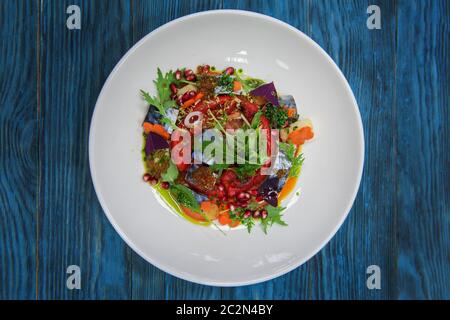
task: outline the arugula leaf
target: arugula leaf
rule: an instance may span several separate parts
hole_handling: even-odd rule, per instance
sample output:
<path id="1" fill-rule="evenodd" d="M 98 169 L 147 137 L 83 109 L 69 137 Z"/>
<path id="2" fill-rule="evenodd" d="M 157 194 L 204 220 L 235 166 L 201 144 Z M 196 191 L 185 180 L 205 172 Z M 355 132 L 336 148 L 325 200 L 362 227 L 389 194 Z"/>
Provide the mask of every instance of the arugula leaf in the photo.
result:
<path id="1" fill-rule="evenodd" d="M 267 232 L 268 228 L 272 226 L 274 224 L 278 224 L 283 226 L 287 226 L 286 222 L 282 220 L 282 217 L 281 212 L 286 208 L 280 207 L 274 207 L 270 205 L 266 206 L 266 208 L 268 215 L 265 219 L 261 219 L 261 226 L 263 230 L 263 232 L 267 234 Z"/>
<path id="2" fill-rule="evenodd" d="M 281 217 L 282 217 L 281 212 L 286 209 L 283 207 L 274 207 L 270 205 L 269 204 L 266 208 L 266 209 L 268 213 L 267 220 L 268 218 L 272 226 L 275 223 L 280 225 L 287 226 L 287 223 L 282 220 Z"/>
<path id="3" fill-rule="evenodd" d="M 166 172 L 161 176 L 163 181 L 172 182 L 174 182 L 176 178 L 177 178 L 179 173 L 177 168 L 175 164 L 170 159 L 169 163 L 170 163 L 168 168 Z"/>
<path id="4" fill-rule="evenodd" d="M 304 161 L 304 158 L 302 152 L 301 154 L 294 158 L 291 168 L 289 172 L 289 177 L 295 177 L 299 175 L 301 170 L 302 165 Z"/>
<path id="5" fill-rule="evenodd" d="M 241 221 L 242 224 L 247 227 L 248 234 L 249 233 L 251 233 L 251 231 L 255 223 L 253 218 L 251 216 L 247 218 L 242 218 Z"/>
<path id="6" fill-rule="evenodd" d="M 261 226 L 264 233 L 267 234 L 267 233 L 269 226 L 269 219 L 265 218 L 266 219 L 261 219 Z"/>
<path id="7" fill-rule="evenodd" d="M 160 69 L 158 67 L 157 72 L 157 79 L 153 81 L 155 84 L 157 91 L 160 103 L 163 104 L 167 101 L 171 100 L 170 97 L 171 93 L 170 89 L 170 85 L 175 79 L 174 74 L 171 70 L 168 72 L 163 76 L 163 75 Z"/>
<path id="8" fill-rule="evenodd" d="M 161 122 L 167 124 L 171 125 L 172 127 L 176 127 L 172 120 L 167 117 L 166 111 L 168 108 L 175 107 L 176 103 L 170 97 L 171 93 L 170 89 L 170 85 L 175 79 L 174 74 L 171 70 L 164 75 L 158 67 L 157 72 L 157 79 L 153 81 L 156 87 L 157 93 L 156 97 L 151 96 L 148 92 L 141 90 L 141 94 L 147 103 L 156 107 L 158 111 L 162 116 Z"/>
<path id="9" fill-rule="evenodd" d="M 254 114 L 251 124 L 251 127 L 254 129 L 258 128 L 260 124 L 260 119 L 263 113 L 260 109 L 259 111 L 256 111 L 258 112 Z"/>
<path id="10" fill-rule="evenodd" d="M 197 212 L 201 212 L 200 206 L 192 192 L 192 190 L 183 185 L 179 184 L 172 184 L 169 189 L 171 193 L 178 202 L 182 205 L 188 208 Z"/>
<path id="11" fill-rule="evenodd" d="M 295 156 L 295 145 L 288 143 L 280 142 L 279 145 L 280 150 L 284 152 L 289 161 L 293 162 L 293 160 Z"/>
<path id="12" fill-rule="evenodd" d="M 280 142 L 279 144 L 279 148 L 285 153 L 289 161 L 291 161 L 291 167 L 289 173 L 289 177 L 294 177 L 299 176 L 304 159 L 304 158 L 302 153 L 297 156 L 295 156 L 295 152 L 296 148 L 295 145 L 287 143 Z"/>
<path id="13" fill-rule="evenodd" d="M 242 84 L 243 90 L 247 93 L 252 90 L 255 89 L 265 83 L 264 81 L 256 78 L 246 77 L 245 79 L 241 77 L 240 77 L 238 73 L 235 74 L 237 80 Z"/>

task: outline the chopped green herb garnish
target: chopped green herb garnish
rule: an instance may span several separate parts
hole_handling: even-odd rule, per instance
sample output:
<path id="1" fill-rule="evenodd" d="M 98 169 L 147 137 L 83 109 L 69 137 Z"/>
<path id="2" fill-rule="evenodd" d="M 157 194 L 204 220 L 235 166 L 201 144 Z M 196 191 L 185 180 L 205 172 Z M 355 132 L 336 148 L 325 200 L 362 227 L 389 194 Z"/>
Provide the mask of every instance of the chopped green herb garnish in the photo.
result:
<path id="1" fill-rule="evenodd" d="M 272 128 L 282 128 L 285 124 L 288 119 L 288 115 L 286 110 L 283 108 L 275 106 L 271 103 L 267 103 L 266 106 L 264 114 L 266 118 L 270 121 Z"/>

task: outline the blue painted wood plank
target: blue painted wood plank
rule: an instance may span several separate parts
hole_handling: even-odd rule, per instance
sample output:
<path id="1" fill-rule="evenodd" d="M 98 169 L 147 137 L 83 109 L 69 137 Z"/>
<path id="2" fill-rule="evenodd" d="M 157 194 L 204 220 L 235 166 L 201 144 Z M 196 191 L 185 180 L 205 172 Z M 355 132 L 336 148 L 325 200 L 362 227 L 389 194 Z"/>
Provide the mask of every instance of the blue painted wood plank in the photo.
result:
<path id="1" fill-rule="evenodd" d="M 132 257 L 132 298 L 135 299 L 207 299 L 220 299 L 221 289 L 217 288 L 195 284 L 172 276 L 160 270 L 148 263 L 139 256 L 133 252 Z M 148 33 L 167 22 L 182 16 L 196 12 L 221 8 L 221 0 L 199 1 L 147 1 L 135 0 L 133 3 L 133 42 L 137 42 Z"/>
<path id="2" fill-rule="evenodd" d="M 91 115 L 97 98 L 106 78 L 114 66 L 131 45 L 132 33 L 131 3 L 127 1 L 71 1 L 41 1 L 41 22 L 40 52 L 42 85 L 41 90 L 41 158 L 42 171 L 39 224 L 39 255 L 38 288 L 40 299 L 125 299 L 131 297 L 130 250 L 115 232 L 103 213 L 95 195 L 90 176 L 88 158 L 88 138 Z M 66 8 L 70 5 L 79 5 L 81 10 L 81 30 L 67 30 L 66 25 Z M 81 267 L 81 290 L 67 290 L 66 285 L 66 268 L 73 264 Z"/>
<path id="3" fill-rule="evenodd" d="M 38 143 L 37 132 L 38 128 L 37 113 L 37 79 L 36 42 L 37 8 L 36 2 L 6 0 L 0 2 L 0 160 L 0 299 L 36 299 L 36 223 L 38 184 Z"/>
<path id="4" fill-rule="evenodd" d="M 450 2 L 445 1 L 402 1 L 398 2 L 397 65 L 398 78 L 396 87 L 397 103 L 395 112 L 396 118 L 397 161 L 396 165 L 398 174 L 397 187 L 398 268 L 396 273 L 397 297 L 401 299 L 450 299 L 450 231 L 449 118 L 450 70 L 449 66 Z"/>
<path id="5" fill-rule="evenodd" d="M 227 288 L 222 288 L 222 298 L 227 299 L 306 299 L 310 296 L 312 264 L 308 263 L 285 275 L 269 281 L 260 284 L 241 287 Z M 290 24 L 306 34 L 309 34 L 309 1 L 282 1 L 272 0 L 246 1 L 224 0 L 224 9 L 239 9 L 257 12 L 274 17 Z"/>
<path id="6" fill-rule="evenodd" d="M 394 121 L 395 95 L 393 90 L 395 81 L 395 47 L 396 43 L 395 2 L 389 1 L 375 1 L 382 11 L 382 30 L 370 30 L 366 27 L 367 7 L 374 1 L 329 1 L 323 0 L 311 2 L 311 37 L 326 50 L 345 75 L 355 95 L 361 113 L 365 136 L 365 160 L 363 176 L 359 192 L 353 207 L 345 223 L 332 240 L 319 254 L 316 259 L 317 267 L 313 280 L 314 286 L 311 297 L 315 299 L 385 299 L 393 296 L 396 245 L 395 238 L 395 197 L 394 140 L 392 132 Z M 366 268 L 373 264 L 381 267 L 381 290 L 369 290 L 366 286 Z"/>

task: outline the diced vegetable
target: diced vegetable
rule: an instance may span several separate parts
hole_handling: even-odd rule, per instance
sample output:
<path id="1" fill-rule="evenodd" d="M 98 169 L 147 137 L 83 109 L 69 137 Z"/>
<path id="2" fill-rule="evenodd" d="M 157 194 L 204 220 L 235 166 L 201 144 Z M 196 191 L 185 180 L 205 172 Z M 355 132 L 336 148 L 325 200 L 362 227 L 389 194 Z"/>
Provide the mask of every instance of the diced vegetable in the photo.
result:
<path id="1" fill-rule="evenodd" d="M 242 86 L 240 82 L 238 81 L 234 81 L 233 84 L 233 91 L 236 92 L 240 91 L 242 88 Z"/>

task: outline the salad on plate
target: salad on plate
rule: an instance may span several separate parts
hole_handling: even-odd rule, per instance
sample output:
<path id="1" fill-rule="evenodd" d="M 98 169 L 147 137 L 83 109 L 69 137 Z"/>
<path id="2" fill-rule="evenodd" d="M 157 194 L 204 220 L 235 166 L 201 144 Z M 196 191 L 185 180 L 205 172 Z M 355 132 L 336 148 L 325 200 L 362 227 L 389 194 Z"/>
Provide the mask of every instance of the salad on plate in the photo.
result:
<path id="1" fill-rule="evenodd" d="M 221 70 L 205 65 L 200 65 L 195 69 L 182 68 L 164 73 L 158 68 L 155 81 L 156 95 L 140 90 L 149 108 L 143 123 L 143 156 L 145 171 L 143 178 L 176 213 L 188 220 L 198 225 L 235 228 L 242 225 L 249 231 L 259 223 L 265 233 L 274 224 L 284 226 L 282 201 L 294 190 L 304 161 L 302 145 L 314 137 L 312 123 L 308 119 L 300 117 L 296 103 L 292 95 L 279 95 L 273 83 L 244 75 L 243 71 L 231 67 Z"/>

